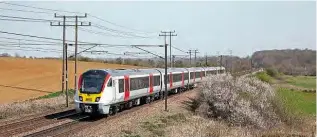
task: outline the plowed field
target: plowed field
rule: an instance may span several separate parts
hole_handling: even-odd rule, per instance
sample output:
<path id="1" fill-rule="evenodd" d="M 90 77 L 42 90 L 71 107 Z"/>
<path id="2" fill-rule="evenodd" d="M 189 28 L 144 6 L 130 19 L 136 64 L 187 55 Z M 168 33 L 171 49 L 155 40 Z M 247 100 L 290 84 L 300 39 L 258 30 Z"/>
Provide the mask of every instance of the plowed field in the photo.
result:
<path id="1" fill-rule="evenodd" d="M 0 104 L 7 103 L 24 100 L 37 97 L 57 91 L 61 91 L 62 64 L 62 60 L 44 59 L 36 59 L 16 58 L 0 57 Z M 78 72 L 81 73 L 88 69 L 97 68 L 136 68 L 136 66 L 119 65 L 115 64 L 109 64 L 93 62 L 78 62 Z M 73 60 L 68 62 L 69 70 L 69 88 L 74 88 L 74 64 Z"/>

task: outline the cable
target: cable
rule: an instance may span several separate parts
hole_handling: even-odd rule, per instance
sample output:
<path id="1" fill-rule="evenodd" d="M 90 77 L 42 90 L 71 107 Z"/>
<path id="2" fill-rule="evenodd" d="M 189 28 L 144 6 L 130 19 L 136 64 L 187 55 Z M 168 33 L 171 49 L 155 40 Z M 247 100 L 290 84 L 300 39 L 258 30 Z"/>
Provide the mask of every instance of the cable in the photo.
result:
<path id="1" fill-rule="evenodd" d="M 52 20 L 44 19 L 34 18 L 20 17 L 14 16 L 0 15 L 0 17 L 11 18 L 17 19 L 32 20 L 41 21 L 52 22 L 56 21 L 57 22 L 60 20 Z"/>
<path id="2" fill-rule="evenodd" d="M 26 34 L 20 34 L 11 32 L 1 31 L 0 32 L 1 33 L 2 33 L 14 35 L 22 36 L 31 37 L 43 39 L 53 40 L 57 41 L 55 40 L 60 41 L 61 41 L 61 39 L 51 38 L 39 36 L 30 35 Z"/>
<path id="3" fill-rule="evenodd" d="M 46 41 L 34 40 L 24 39 L 14 38 L 4 37 L 0 37 L 0 40 L 2 38 L 3 39 L 7 39 L 16 40 L 27 41 L 40 42 L 44 42 L 56 44 L 61 44 L 63 43 L 54 42 Z"/>
<path id="4" fill-rule="evenodd" d="M 0 8 L 0 10 L 8 10 L 13 11 L 26 12 L 38 13 L 43 14 L 51 14 L 53 13 L 46 12 L 34 11 L 26 10 L 14 9 L 4 8 Z"/>
<path id="5" fill-rule="evenodd" d="M 182 52 L 187 53 L 186 51 L 180 49 L 173 46 L 170 46 L 173 48 Z"/>
<path id="6" fill-rule="evenodd" d="M 7 45 L 52 45 L 52 46 L 57 44 L 45 43 L 7 43 Z"/>
<path id="7" fill-rule="evenodd" d="M 128 32 L 112 29 L 111 29 L 101 25 L 96 24 L 91 26 L 93 27 L 104 30 L 116 33 L 130 36 L 144 38 L 150 38 L 152 37 L 141 36 L 132 34 L 130 34 L 134 32 Z"/>
<path id="8" fill-rule="evenodd" d="M 91 14 L 87 14 L 90 15 L 92 17 L 100 20 L 113 25 L 116 26 L 127 29 L 137 31 L 143 33 L 158 33 L 156 32 L 148 32 L 135 29 L 130 28 L 120 25 L 117 24 L 103 19 L 98 17 Z"/>
<path id="9" fill-rule="evenodd" d="M 118 35 L 114 35 L 107 33 L 96 31 L 91 30 L 82 28 L 78 28 L 79 30 L 90 33 L 104 36 L 120 37 L 123 38 L 135 38 L 133 37 L 127 37 Z"/>
<path id="10" fill-rule="evenodd" d="M 134 46 L 134 47 L 146 52 L 153 55 L 158 57 L 162 59 L 165 59 L 163 57 L 157 54 L 153 53 L 149 51 L 136 46 Z"/>
<path id="11" fill-rule="evenodd" d="M 53 40 L 58 41 L 62 41 L 61 39 L 53 38 L 39 36 L 24 34 L 15 33 L 11 32 L 1 31 L 0 29 L 0 33 L 15 35 L 28 37 L 32 37 L 42 39 Z M 111 47 L 122 46 L 126 46 L 131 47 L 131 45 L 115 44 L 99 43 L 95 43 L 87 42 L 77 41 L 80 43 L 77 45 L 107 45 L 103 47 Z M 65 41 L 73 42 L 75 41 L 67 40 Z M 81 43 L 83 44 L 80 44 Z"/>
<path id="12" fill-rule="evenodd" d="M 29 51 L 33 51 L 46 52 L 50 52 L 61 53 L 63 52 L 55 51 L 47 51 L 39 50 L 35 50 L 21 49 L 16 49 L 2 48 L 0 46 L 0 49 L 7 50 L 12 50 L 16 51 L 17 50 Z"/>
<path id="13" fill-rule="evenodd" d="M 43 50 L 50 50 L 54 51 L 52 50 L 56 51 L 60 51 L 62 50 L 55 49 L 51 49 L 36 47 L 31 47 L 17 46 L 11 46 L 13 45 L 9 46 L 6 44 L 0 44 L 0 46 L 5 47 L 16 47 L 20 48 L 33 49 L 38 50 L 36 49 Z"/>
<path id="14" fill-rule="evenodd" d="M 24 20 L 14 19 L 10 19 L 0 18 L 0 20 L 5 21 L 14 21 L 27 22 L 39 22 L 42 23 L 47 21 L 38 21 L 32 20 L 34 21 L 30 20 Z"/>
<path id="15" fill-rule="evenodd" d="M 61 10 L 57 10 L 53 9 L 43 8 L 31 6 L 25 5 L 17 4 L 6 2 L 0 2 L 1 3 L 9 5 L 11 5 L 23 7 L 32 8 L 36 9 L 45 10 L 57 12 L 61 12 L 72 13 L 81 13 L 79 12 L 74 12 Z"/>
<path id="16" fill-rule="evenodd" d="M 0 2 L 0 3 L 4 4 L 17 6 L 31 8 L 43 10 L 58 12 L 74 13 L 77 14 L 84 14 L 80 12 L 74 12 L 62 10 L 51 9 L 45 8 L 36 7 L 32 6 L 17 4 L 5 2 Z M 144 33 L 158 33 L 156 32 L 148 32 L 135 29 L 134 29 L 120 25 L 117 24 L 104 19 L 100 18 L 89 13 L 86 14 L 90 15 L 93 18 L 97 19 L 102 21 L 113 25 L 116 26 L 127 29 L 136 31 Z"/>

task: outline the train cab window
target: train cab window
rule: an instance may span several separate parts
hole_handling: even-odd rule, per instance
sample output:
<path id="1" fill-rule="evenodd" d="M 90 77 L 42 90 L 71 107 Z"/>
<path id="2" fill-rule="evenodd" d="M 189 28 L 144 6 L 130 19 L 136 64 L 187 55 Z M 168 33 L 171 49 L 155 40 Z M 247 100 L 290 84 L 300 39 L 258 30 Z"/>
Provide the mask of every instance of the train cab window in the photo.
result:
<path id="1" fill-rule="evenodd" d="M 108 81 L 107 87 L 112 87 L 112 79 L 111 77 Z"/>

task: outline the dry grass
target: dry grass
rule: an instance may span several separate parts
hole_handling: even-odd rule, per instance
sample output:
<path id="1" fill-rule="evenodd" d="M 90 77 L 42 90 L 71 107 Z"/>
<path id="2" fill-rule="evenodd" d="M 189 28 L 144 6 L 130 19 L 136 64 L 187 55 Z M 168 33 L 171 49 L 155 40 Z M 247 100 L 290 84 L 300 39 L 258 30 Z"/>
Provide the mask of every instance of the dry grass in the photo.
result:
<path id="1" fill-rule="evenodd" d="M 0 57 L 0 65 L 1 63 L 0 72 L 1 77 L 0 82 L 0 104 L 7 103 L 11 103 L 17 101 L 21 101 L 49 94 L 61 90 L 62 60 L 46 59 L 38 59 L 16 58 Z M 97 62 L 81 62 L 81 60 L 78 64 L 78 72 L 81 73 L 89 69 L 93 69 L 106 68 L 110 69 L 119 68 L 138 68 L 137 66 L 133 66 L 113 64 L 109 64 Z M 74 88 L 74 61 L 69 61 L 69 70 L 69 88 Z"/>
<path id="2" fill-rule="evenodd" d="M 8 104 L 4 104 L 0 105 L 0 119 L 18 118 L 19 117 L 25 116 L 31 114 L 47 112 L 59 110 L 65 108 L 65 98 L 67 98 L 63 95 L 60 95 L 60 96 L 52 98 L 36 100 L 24 101 L 13 103 Z M 69 98 L 70 105 L 72 105 L 73 101 L 72 97 Z"/>

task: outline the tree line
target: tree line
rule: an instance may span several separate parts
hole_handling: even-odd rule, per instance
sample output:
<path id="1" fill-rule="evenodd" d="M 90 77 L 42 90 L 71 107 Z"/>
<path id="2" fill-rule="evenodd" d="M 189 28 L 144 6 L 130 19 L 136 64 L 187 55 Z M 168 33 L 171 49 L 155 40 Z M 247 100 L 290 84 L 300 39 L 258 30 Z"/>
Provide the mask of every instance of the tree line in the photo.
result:
<path id="1" fill-rule="evenodd" d="M 222 56 L 222 59 L 218 56 L 198 57 L 196 58 L 196 62 L 193 58 L 190 62 L 189 58 L 175 58 L 173 65 L 173 67 L 193 67 L 218 66 L 220 65 L 225 67 L 228 71 L 233 73 L 251 69 L 251 68 L 266 68 L 273 69 L 282 73 L 289 75 L 316 75 L 316 51 L 307 49 L 302 50 L 298 49 L 287 49 L 283 50 L 266 50 L 254 52 L 252 56 L 243 57 L 233 56 Z M 120 58 L 91 58 L 79 55 L 78 58 L 79 61 L 94 62 L 98 62 L 116 64 L 128 65 L 148 67 L 163 68 L 165 64 L 163 59 L 155 58 Z M 4 54 L 0 54 L 1 57 L 11 57 L 11 55 L 7 53 L 2 53 Z M 12 57 L 20 57 L 25 58 L 27 57 L 16 54 Z M 60 58 L 56 58 L 46 57 L 46 59 L 62 59 Z M 69 60 L 75 60 L 72 56 Z M 170 64 L 168 61 L 168 67 Z M 30 58 L 35 58 L 34 56 Z"/>

